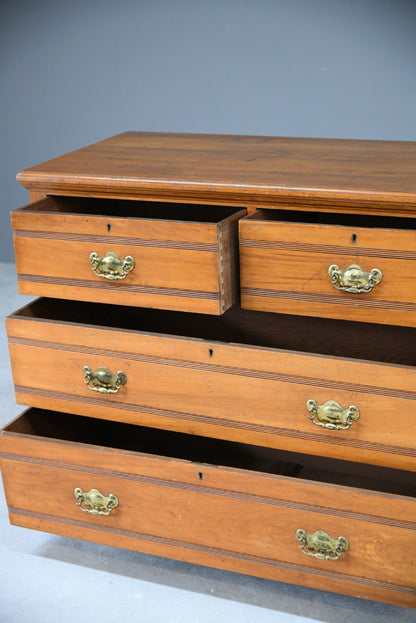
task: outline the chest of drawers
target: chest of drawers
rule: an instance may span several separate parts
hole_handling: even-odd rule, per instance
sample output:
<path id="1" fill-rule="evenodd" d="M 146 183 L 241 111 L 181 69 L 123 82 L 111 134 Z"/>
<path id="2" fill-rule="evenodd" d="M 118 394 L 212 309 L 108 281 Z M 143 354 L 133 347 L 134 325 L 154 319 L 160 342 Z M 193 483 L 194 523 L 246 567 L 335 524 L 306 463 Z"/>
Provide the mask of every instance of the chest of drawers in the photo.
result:
<path id="1" fill-rule="evenodd" d="M 17 402 L 31 407 L 3 429 L 0 438 L 0 459 L 10 519 L 14 524 L 288 582 L 411 607 L 416 606 L 416 503 L 415 499 L 416 347 L 416 145 L 412 143 L 137 133 L 131 131 L 21 172 L 17 178 L 30 192 L 31 204 L 12 213 L 19 291 L 42 297 L 8 317 L 6 323 Z"/>

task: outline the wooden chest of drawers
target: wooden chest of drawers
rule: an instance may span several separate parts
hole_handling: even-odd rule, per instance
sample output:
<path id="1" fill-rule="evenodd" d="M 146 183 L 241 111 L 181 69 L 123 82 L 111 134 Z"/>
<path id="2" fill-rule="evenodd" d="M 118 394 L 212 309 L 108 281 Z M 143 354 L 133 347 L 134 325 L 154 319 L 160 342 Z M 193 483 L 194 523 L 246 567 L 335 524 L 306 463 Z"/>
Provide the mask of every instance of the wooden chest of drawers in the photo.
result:
<path id="1" fill-rule="evenodd" d="M 12 213 L 19 291 L 44 297 L 12 314 L 6 321 L 17 401 L 32 407 L 3 429 L 0 438 L 0 459 L 10 519 L 14 524 L 293 583 L 412 607 L 416 606 L 416 508 L 414 475 L 416 462 L 416 270 L 416 145 L 412 143 L 126 133 L 20 173 L 17 179 L 29 189 L 32 204 Z"/>

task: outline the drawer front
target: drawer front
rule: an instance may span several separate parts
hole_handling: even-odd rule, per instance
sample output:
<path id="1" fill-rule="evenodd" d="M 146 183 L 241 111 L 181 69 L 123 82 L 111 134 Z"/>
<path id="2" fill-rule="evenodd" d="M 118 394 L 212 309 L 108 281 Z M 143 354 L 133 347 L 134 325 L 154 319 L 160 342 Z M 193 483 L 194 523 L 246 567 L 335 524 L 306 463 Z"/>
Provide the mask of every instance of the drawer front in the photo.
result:
<path id="1" fill-rule="evenodd" d="M 109 462 L 96 460 L 93 468 L 95 449 L 60 441 L 60 457 L 57 461 L 48 457 L 57 451 L 43 440 L 38 453 L 34 438 L 24 446 L 16 434 L 0 441 L 3 478 L 11 521 L 16 524 L 190 561 L 291 582 L 303 582 L 310 586 L 408 605 L 416 605 L 415 560 L 415 505 L 413 499 L 387 494 L 375 494 L 347 487 L 325 486 L 289 478 L 186 462 L 131 453 L 122 459 L 129 469 L 113 466 L 120 451 L 113 450 Z M 355 499 L 352 506 L 362 510 L 351 510 L 351 496 Z M 396 508 L 392 517 L 387 516 L 395 504 Z M 25 448 L 32 456 L 20 454 Z"/>
<path id="2" fill-rule="evenodd" d="M 16 264 L 20 293 L 137 306 L 216 314 L 222 313 L 237 300 L 237 217 L 245 213 L 234 209 L 234 215 L 222 218 L 215 216 L 216 222 L 184 222 L 164 219 L 105 216 L 82 214 L 57 214 L 52 212 L 56 202 L 63 202 L 66 209 L 65 198 L 47 198 L 12 214 Z M 85 211 L 90 206 L 87 200 Z"/>
<path id="3" fill-rule="evenodd" d="M 20 404 L 162 428 L 312 454 L 359 461 L 411 470 L 415 468 L 414 432 L 416 427 L 416 370 L 410 367 L 339 359 L 267 349 L 109 329 L 41 322 L 28 318 L 11 317 L 7 321 L 10 353 L 17 400 Z M 106 373 L 112 383 L 102 384 Z"/>
<path id="4" fill-rule="evenodd" d="M 256 219 L 256 215 L 240 221 L 241 305 L 248 309 L 312 316 L 317 316 L 409 326 L 416 326 L 416 234 L 415 230 L 373 229 L 359 227 L 301 223 L 291 223 Z"/>

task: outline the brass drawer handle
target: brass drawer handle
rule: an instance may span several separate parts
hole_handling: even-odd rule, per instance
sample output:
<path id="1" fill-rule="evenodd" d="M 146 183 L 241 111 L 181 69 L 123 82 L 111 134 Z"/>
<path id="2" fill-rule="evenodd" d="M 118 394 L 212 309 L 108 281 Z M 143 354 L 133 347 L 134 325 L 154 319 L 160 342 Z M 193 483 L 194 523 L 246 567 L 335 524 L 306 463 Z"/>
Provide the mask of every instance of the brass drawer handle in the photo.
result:
<path id="1" fill-rule="evenodd" d="M 80 488 L 75 488 L 74 493 L 76 499 L 76 503 L 82 511 L 95 515 L 109 515 L 112 510 L 118 506 L 119 502 L 117 497 L 111 493 L 106 497 L 98 489 L 92 489 L 86 493 Z"/>
<path id="2" fill-rule="evenodd" d="M 322 405 L 319 405 L 315 400 L 311 399 L 306 402 L 306 408 L 310 414 L 310 418 L 314 424 L 330 430 L 346 430 L 352 425 L 353 421 L 359 420 L 360 412 L 358 407 L 351 405 L 344 409 L 339 403 L 333 400 L 329 400 Z"/>
<path id="3" fill-rule="evenodd" d="M 352 293 L 363 293 L 370 292 L 375 286 L 381 282 L 382 278 L 381 270 L 374 268 L 369 272 L 364 271 L 359 265 L 353 264 L 341 271 L 336 264 L 329 266 L 328 273 L 336 289 Z"/>
<path id="4" fill-rule="evenodd" d="M 302 529 L 298 529 L 296 532 L 296 539 L 301 543 L 299 547 L 303 553 L 318 559 L 336 560 L 341 556 L 342 552 L 347 551 L 349 547 L 348 541 L 345 537 L 341 536 L 336 539 L 329 536 L 327 532 L 319 530 L 309 535 Z"/>
<path id="5" fill-rule="evenodd" d="M 103 366 L 94 371 L 88 366 L 83 366 L 83 373 L 87 387 L 92 390 L 102 393 L 117 393 L 122 385 L 124 385 L 127 381 L 127 377 L 125 373 L 121 371 L 113 374 L 108 368 Z"/>
<path id="6" fill-rule="evenodd" d="M 117 254 L 110 252 L 106 253 L 102 259 L 96 252 L 92 252 L 89 256 L 93 272 L 98 276 L 110 280 L 120 280 L 125 278 L 130 271 L 135 267 L 135 262 L 132 256 L 126 256 L 124 260 L 120 259 Z"/>

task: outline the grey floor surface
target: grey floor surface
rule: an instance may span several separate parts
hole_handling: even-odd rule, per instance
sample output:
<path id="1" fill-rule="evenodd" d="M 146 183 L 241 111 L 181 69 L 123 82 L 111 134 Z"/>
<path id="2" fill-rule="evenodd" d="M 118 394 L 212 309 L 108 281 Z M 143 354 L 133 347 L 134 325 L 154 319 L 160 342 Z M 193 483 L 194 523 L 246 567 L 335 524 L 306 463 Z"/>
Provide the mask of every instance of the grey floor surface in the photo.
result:
<path id="1" fill-rule="evenodd" d="M 416 623 L 416 611 L 364 600 L 203 567 L 10 526 L 3 491 L 0 487 L 0 623 L 73 623 L 82 621 L 106 623 L 142 622 L 147 623 L 235 623 L 298 623 L 316 621 L 331 623 Z M 3 320 L 0 331 L 0 364 L 2 396 L 0 407 L 0 423 L 1 427 L 24 409 L 15 403 Z M 17 295 L 15 268 L 13 264 L 0 263 L 0 314 L 2 318 L 31 299 Z"/>

